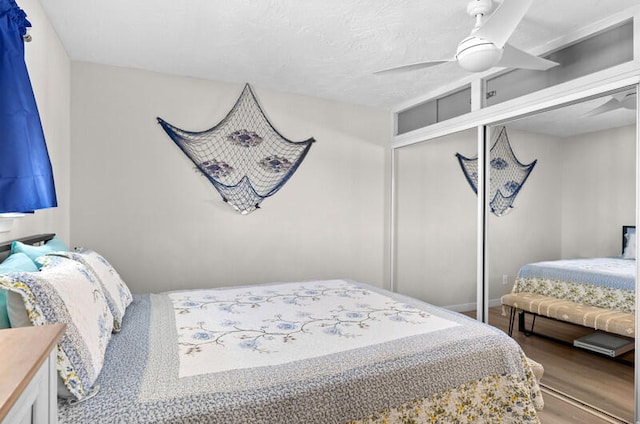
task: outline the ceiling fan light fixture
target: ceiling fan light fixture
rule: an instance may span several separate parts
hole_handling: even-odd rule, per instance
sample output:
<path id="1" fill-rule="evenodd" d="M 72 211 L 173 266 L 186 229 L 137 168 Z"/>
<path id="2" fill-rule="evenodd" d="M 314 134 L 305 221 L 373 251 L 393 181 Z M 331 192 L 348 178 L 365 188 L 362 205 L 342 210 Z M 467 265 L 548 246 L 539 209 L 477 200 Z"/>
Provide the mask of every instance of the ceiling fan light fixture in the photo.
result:
<path id="1" fill-rule="evenodd" d="M 470 0 L 467 6 L 467 13 L 476 19 L 475 25 L 470 35 L 458 44 L 457 52 L 454 59 L 448 59 L 430 60 L 383 70 L 376 73 L 400 70 L 412 70 L 421 69 L 448 62 L 456 61 L 462 69 L 473 73 L 478 72 L 483 72 L 495 66 L 524 69 L 545 70 L 558 65 L 558 63 L 538 57 L 516 48 L 507 43 L 509 39 L 521 21 L 534 0 L 503 0 L 490 16 L 485 16 L 493 8 L 493 0 Z"/>
<path id="2" fill-rule="evenodd" d="M 457 62 L 464 69 L 471 72 L 481 72 L 489 69 L 495 66 L 501 60 L 503 53 L 503 49 L 499 48 L 493 43 L 472 35 L 459 43 L 456 55 Z"/>

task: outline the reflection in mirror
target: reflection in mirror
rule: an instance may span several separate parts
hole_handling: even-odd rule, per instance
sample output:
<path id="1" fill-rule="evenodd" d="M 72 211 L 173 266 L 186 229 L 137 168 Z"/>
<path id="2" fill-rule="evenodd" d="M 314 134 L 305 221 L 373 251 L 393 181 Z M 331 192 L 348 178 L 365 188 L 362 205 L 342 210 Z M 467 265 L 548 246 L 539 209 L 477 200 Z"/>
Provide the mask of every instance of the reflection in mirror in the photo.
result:
<path id="1" fill-rule="evenodd" d="M 513 304 L 542 314 L 535 318 L 534 335 L 527 335 L 519 329 L 519 315 L 515 316 L 513 335 L 528 356 L 544 366 L 543 386 L 547 395 L 568 395 L 579 400 L 587 408 L 595 408 L 630 423 L 634 418 L 634 352 L 620 353 L 622 349 L 605 349 L 617 343 L 625 344 L 621 334 L 629 336 L 633 329 L 635 260 L 612 258 L 622 255 L 623 226 L 635 225 L 636 89 L 632 88 L 505 123 L 514 152 L 523 164 L 538 160 L 535 168 L 514 203 L 511 213 L 498 217 L 490 214 L 488 224 L 490 324 L 508 330 L 510 308 L 503 308 L 500 303 Z M 562 322 L 589 323 L 599 316 L 596 327 L 618 332 L 618 340 L 610 339 L 611 333 L 600 333 L 593 339 L 594 328 Z M 619 353 L 615 359 L 591 352 L 595 345 L 605 348 L 601 352 Z M 524 328 L 529 331 L 534 324 L 533 315 L 525 313 Z M 608 275 L 603 277 L 590 272 L 597 267 L 604 267 Z M 580 340 L 590 350 L 573 347 L 576 338 Z M 551 268 L 539 268 L 538 263 L 548 261 Z M 512 291 L 524 294 L 505 298 Z M 552 315 L 556 320 L 546 319 L 545 315 Z M 611 274 L 620 274 L 620 278 L 612 278 Z"/>
<path id="2" fill-rule="evenodd" d="M 476 280 L 477 200 L 461 172 L 455 156 L 456 152 L 477 152 L 477 134 L 476 129 L 453 134 L 428 141 L 396 149 L 395 183 L 396 191 L 396 285 L 397 291 L 436 305 L 459 311 L 474 309 L 476 300 Z"/>

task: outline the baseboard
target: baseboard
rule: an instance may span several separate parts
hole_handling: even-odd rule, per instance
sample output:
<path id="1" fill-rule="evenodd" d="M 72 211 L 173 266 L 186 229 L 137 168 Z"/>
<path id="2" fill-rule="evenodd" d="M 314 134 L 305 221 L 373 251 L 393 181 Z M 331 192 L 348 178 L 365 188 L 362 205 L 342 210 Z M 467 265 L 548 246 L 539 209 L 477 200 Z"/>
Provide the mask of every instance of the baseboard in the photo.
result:
<path id="1" fill-rule="evenodd" d="M 461 304 L 455 305 L 443 306 L 443 308 L 457 312 L 465 312 L 472 311 L 476 310 L 476 305 L 478 305 L 474 302 L 472 303 Z M 501 302 L 500 298 L 495 299 L 489 299 L 489 307 L 500 306 Z"/>

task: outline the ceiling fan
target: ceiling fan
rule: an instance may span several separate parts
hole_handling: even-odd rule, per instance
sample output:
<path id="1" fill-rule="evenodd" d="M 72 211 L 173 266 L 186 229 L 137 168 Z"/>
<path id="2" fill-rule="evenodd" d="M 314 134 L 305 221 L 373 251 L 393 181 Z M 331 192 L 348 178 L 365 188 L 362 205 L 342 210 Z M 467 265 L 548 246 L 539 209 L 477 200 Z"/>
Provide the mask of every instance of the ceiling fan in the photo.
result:
<path id="1" fill-rule="evenodd" d="M 612 96 L 610 100 L 588 112 L 583 115 L 583 117 L 590 117 L 607 112 L 619 109 L 635 110 L 637 103 L 637 95 L 635 91 L 631 91 L 633 92 L 619 93 Z"/>
<path id="2" fill-rule="evenodd" d="M 385 69 L 375 72 L 377 74 L 421 69 L 449 62 L 457 62 L 460 67 L 471 72 L 482 72 L 495 66 L 504 67 L 540 70 L 546 70 L 559 64 L 558 63 L 530 54 L 507 43 L 512 34 L 522 19 L 534 0 L 504 0 L 488 18 L 483 18 L 493 7 L 492 0 L 471 0 L 467 6 L 467 13 L 476 19 L 475 25 L 470 35 L 459 43 L 454 57 L 448 59 L 427 61 Z"/>

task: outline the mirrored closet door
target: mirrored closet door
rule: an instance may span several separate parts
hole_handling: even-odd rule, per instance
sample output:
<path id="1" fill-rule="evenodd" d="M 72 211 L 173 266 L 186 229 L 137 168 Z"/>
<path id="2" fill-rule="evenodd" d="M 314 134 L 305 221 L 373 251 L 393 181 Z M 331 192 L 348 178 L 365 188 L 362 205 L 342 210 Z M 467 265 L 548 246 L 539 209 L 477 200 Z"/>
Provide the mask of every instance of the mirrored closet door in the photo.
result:
<path id="1" fill-rule="evenodd" d="M 473 192 L 462 173 L 455 154 L 477 155 L 477 133 L 475 129 L 460 132 L 423 142 L 395 149 L 394 179 L 395 197 L 395 290 L 438 306 L 443 306 L 463 312 L 476 307 L 477 197 Z"/>
<path id="2" fill-rule="evenodd" d="M 520 166 L 536 161 L 529 176 L 520 187 L 510 208 L 500 213 L 489 213 L 487 224 L 489 307 L 489 323 L 507 330 L 509 316 L 503 314 L 500 298 L 513 291 L 538 293 L 543 310 L 552 303 L 567 300 L 634 312 L 633 281 L 635 277 L 635 261 L 629 259 L 621 265 L 613 260 L 623 255 L 623 226 L 635 226 L 636 204 L 636 86 L 490 127 L 492 146 L 498 134 L 504 132 Z M 595 330 L 548 319 L 525 314 L 525 330 L 532 330 L 538 335 L 527 335 L 519 330 L 518 316 L 512 333 L 528 356 L 545 367 L 543 382 L 546 396 L 568 396 L 585 405 L 627 422 L 634 421 L 634 351 L 624 353 L 622 348 L 604 350 L 605 355 L 589 352 L 598 344 L 624 346 L 624 337 L 617 335 L 622 342 L 592 335 Z M 504 165 L 495 151 L 490 155 L 490 184 L 521 184 L 517 179 L 496 182 Z M 615 274 L 627 272 L 618 268 L 631 269 L 631 285 L 587 273 L 597 267 Z M 589 317 L 567 305 L 564 315 L 580 315 L 587 321 Z M 573 348 L 574 340 L 586 340 L 588 349 Z M 539 262 L 545 262 L 550 268 L 538 268 Z M 580 259 L 574 263 L 568 259 Z"/>

